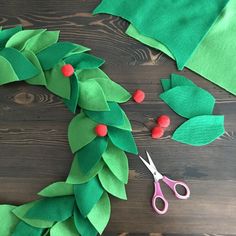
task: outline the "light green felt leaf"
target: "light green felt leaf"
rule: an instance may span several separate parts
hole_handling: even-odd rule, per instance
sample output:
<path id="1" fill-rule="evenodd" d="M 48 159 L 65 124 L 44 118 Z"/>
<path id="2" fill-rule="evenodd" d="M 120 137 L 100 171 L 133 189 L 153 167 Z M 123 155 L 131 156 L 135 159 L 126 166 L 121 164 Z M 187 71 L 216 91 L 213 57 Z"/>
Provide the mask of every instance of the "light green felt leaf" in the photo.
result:
<path id="1" fill-rule="evenodd" d="M 94 80 L 88 80 L 84 82 L 81 82 L 80 85 L 80 94 L 79 98 L 78 103 L 81 108 L 93 111 L 105 111 L 109 110 L 109 107 L 107 103 L 105 95 L 100 85 Z"/>
<path id="2" fill-rule="evenodd" d="M 7 29 L 0 31 L 0 48 L 5 47 L 5 45 L 9 39 L 11 37 L 18 32 L 22 30 L 22 26 L 16 26 L 16 27 L 8 29 Z"/>
<path id="3" fill-rule="evenodd" d="M 124 130 L 119 129 L 114 127 L 109 127 L 108 130 L 108 134 L 111 141 L 114 145 L 123 150 L 127 152 L 133 153 L 134 154 L 138 154 L 137 146 L 136 145 L 133 137 L 130 131 Z"/>
<path id="4" fill-rule="evenodd" d="M 171 83 L 170 79 L 160 79 L 163 90 L 166 91 L 170 89 L 171 89 Z"/>
<path id="5" fill-rule="evenodd" d="M 19 80 L 25 80 L 33 77 L 39 74 L 39 72 L 37 68 L 21 53 L 17 50 L 13 48 L 5 48 L 0 51 L 0 56 L 2 56 L 6 59 L 8 60 L 15 72 L 18 77 Z"/>
<path id="6" fill-rule="evenodd" d="M 7 47 L 15 48 L 16 49 L 20 51 L 24 49 L 26 44 L 29 39 L 37 35 L 42 33 L 43 32 L 47 30 L 45 29 L 37 29 L 35 30 L 23 30 L 15 34 L 7 41 L 6 46 Z"/>
<path id="7" fill-rule="evenodd" d="M 68 128 L 68 137 L 70 146 L 73 153 L 74 153 L 92 141 L 96 136 L 96 134 L 94 130 L 97 124 L 97 123 L 93 121 L 82 113 L 76 115 L 71 121 Z"/>
<path id="8" fill-rule="evenodd" d="M 52 68 L 62 60 L 65 55 L 72 51 L 78 47 L 74 44 L 69 42 L 59 42 L 52 45 L 41 51 L 37 54 L 37 56 L 44 70 L 48 70 Z"/>
<path id="9" fill-rule="evenodd" d="M 173 88 L 177 86 L 196 86 L 196 84 L 195 84 L 190 80 L 183 76 L 176 74 L 171 74 L 171 88 Z"/>
<path id="10" fill-rule="evenodd" d="M 15 230 L 11 236 L 24 236 L 22 235 L 27 236 L 41 236 L 44 230 L 45 229 L 39 228 L 37 228 L 30 225 L 22 221 L 18 223 L 15 229 Z"/>
<path id="11" fill-rule="evenodd" d="M 116 197 L 125 200 L 127 200 L 126 192 L 124 183 L 123 183 L 111 172 L 109 168 L 105 165 L 103 169 L 98 173 L 99 181 L 100 179 L 101 184 L 106 191 Z"/>
<path id="12" fill-rule="evenodd" d="M 54 222 L 55 221 L 49 221 L 37 219 L 30 219 L 25 216 L 26 214 L 29 210 L 30 209 L 36 205 L 39 201 L 36 201 L 32 202 L 19 206 L 12 210 L 13 213 L 19 218 L 25 222 L 35 227 L 42 228 L 48 228 L 52 226 Z"/>
<path id="13" fill-rule="evenodd" d="M 63 221 L 67 219 L 72 215 L 74 204 L 75 201 L 74 196 L 65 196 L 61 197 L 55 197 L 45 198 L 41 200 L 40 200 L 31 208 L 29 210 L 26 214 L 25 217 L 35 219 L 39 219 L 49 221 Z"/>
<path id="14" fill-rule="evenodd" d="M 73 158 L 75 159 L 73 160 L 70 172 L 67 178 L 66 182 L 70 184 L 81 184 L 87 182 L 96 176 L 101 169 L 102 169 L 104 165 L 104 161 L 102 160 L 101 160 L 92 168 L 91 169 L 88 173 L 84 174 L 81 170 L 80 165 L 79 167 L 79 162 L 77 158 Z"/>
<path id="15" fill-rule="evenodd" d="M 215 100 L 213 96 L 208 92 L 198 87 L 190 86 L 177 86 L 161 94 L 160 97 L 166 104 L 178 114 L 186 118 L 190 118 L 195 116 L 212 114 L 215 103 Z"/>
<path id="16" fill-rule="evenodd" d="M 92 178 L 89 182 L 82 184 L 74 185 L 74 192 L 77 205 L 82 215 L 85 217 L 87 216 L 97 202 L 98 202 L 102 195 L 104 191 L 97 177 Z"/>
<path id="17" fill-rule="evenodd" d="M 91 211 L 88 215 L 88 218 L 89 220 L 93 225 L 97 231 L 98 231 L 101 235 L 109 221 L 111 212 L 111 207 L 109 197 L 107 193 L 105 192 L 104 191 L 103 195 Z"/>
<path id="18" fill-rule="evenodd" d="M 18 78 L 14 70 L 9 62 L 4 57 L 0 56 L 0 72 L 1 70 L 0 79 L 0 85 L 6 84 L 11 82 L 18 81 Z"/>
<path id="19" fill-rule="evenodd" d="M 185 122 L 179 127 L 176 129 L 172 137 L 173 140 L 183 143 L 195 146 L 199 146 L 206 145 L 212 142 L 220 136 L 224 134 L 225 130 L 224 129 L 224 116 L 209 115 L 205 115 L 201 116 L 193 117 Z"/>
<path id="20" fill-rule="evenodd" d="M 19 220 L 12 212 L 12 210 L 16 207 L 12 205 L 0 205 L 0 216 L 1 222 L 0 231 L 0 235 L 5 236 L 11 236 L 16 226 L 19 221 Z"/>
<path id="21" fill-rule="evenodd" d="M 55 197 L 62 196 L 73 195 L 73 185 L 69 184 L 65 182 L 56 182 L 46 187 L 37 194 L 44 197 Z"/>
<path id="22" fill-rule="evenodd" d="M 54 225 L 50 230 L 50 236 L 80 236 L 76 228 L 73 220 L 72 217 L 65 221 L 59 222 Z"/>
<path id="23" fill-rule="evenodd" d="M 104 161 L 109 168 L 116 177 L 122 182 L 126 184 L 128 183 L 128 177 L 129 171 L 128 164 L 128 160 L 125 153 L 120 149 L 115 146 L 110 142 L 109 142 L 106 150 L 103 154 L 102 156 Z"/>
<path id="24" fill-rule="evenodd" d="M 114 102 L 108 102 L 109 110 L 110 111 L 95 111 L 83 110 L 86 115 L 93 120 L 98 123 L 114 126 L 116 126 L 124 124 L 124 122 L 122 110 L 118 104 Z"/>
<path id="25" fill-rule="evenodd" d="M 47 89 L 51 91 L 53 93 L 61 97 L 66 99 L 70 99 L 71 90 L 70 77 L 66 77 L 62 74 L 61 69 L 61 67 L 65 64 L 63 63 L 65 62 L 61 61 L 55 65 L 51 70 L 45 71 L 45 75 L 47 83 Z"/>
<path id="26" fill-rule="evenodd" d="M 64 59 L 68 57 L 76 54 L 81 53 L 88 51 L 92 50 L 91 49 L 83 46 L 82 45 L 74 44 L 76 46 L 75 49 L 74 49 L 65 55 L 63 58 Z"/>
<path id="27" fill-rule="evenodd" d="M 43 71 L 39 61 L 35 54 L 31 51 L 27 50 L 24 50 L 22 53 L 38 70 L 39 72 L 39 74 L 31 78 L 24 81 L 30 84 L 37 85 L 46 85 L 46 79 L 44 75 L 44 71 Z"/>
<path id="28" fill-rule="evenodd" d="M 75 72 L 78 76 L 78 77 L 81 82 L 85 81 L 89 79 L 98 79 L 96 78 L 100 79 L 104 79 L 105 80 L 110 78 L 101 70 L 102 69 L 96 68 L 94 69 L 90 69 L 76 70 L 76 72 Z"/>
<path id="29" fill-rule="evenodd" d="M 82 172 L 85 174 L 87 174 L 101 159 L 102 155 L 105 151 L 107 147 L 107 137 L 96 137 L 94 140 L 76 152 L 76 154 L 74 158 L 78 158 L 78 162 Z"/>
<path id="30" fill-rule="evenodd" d="M 75 207 L 74 210 L 74 222 L 77 229 L 81 236 L 96 236 L 98 232 L 97 231 L 89 221 L 89 220 L 81 215 L 77 207 Z"/>

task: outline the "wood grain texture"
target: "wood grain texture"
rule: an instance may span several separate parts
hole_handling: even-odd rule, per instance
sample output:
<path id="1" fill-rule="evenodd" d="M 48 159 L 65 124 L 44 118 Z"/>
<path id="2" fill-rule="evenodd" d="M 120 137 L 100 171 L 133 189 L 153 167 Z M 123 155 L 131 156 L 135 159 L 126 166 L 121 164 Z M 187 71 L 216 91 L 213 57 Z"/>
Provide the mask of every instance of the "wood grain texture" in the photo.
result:
<path id="1" fill-rule="evenodd" d="M 158 97 L 161 91 L 160 78 L 177 72 L 174 62 L 158 51 L 149 48 L 123 34 L 128 24 L 120 18 L 104 15 L 92 16 L 91 13 L 100 0 L 69 0 L 65 1 L 47 0 L 14 0 L 8 1 L 2 0 L 0 4 L 0 24 L 5 27 L 10 27 L 21 24 L 28 28 L 47 28 L 51 30 L 61 30 L 61 40 L 68 40 L 92 48 L 92 53 L 105 59 L 106 63 L 102 68 L 115 81 L 121 84 L 131 92 L 138 88 L 143 89 L 146 93 L 146 99 L 143 104 L 137 105 L 130 101 L 122 106 L 131 120 L 134 130 L 134 134 L 140 153 L 144 154 L 145 149 L 149 150 L 155 162 L 163 173 L 171 177 L 185 180 L 191 187 L 191 199 L 187 201 L 176 201 L 170 191 L 163 186 L 165 194 L 170 204 L 169 212 L 164 216 L 158 216 L 152 211 L 150 204 L 153 188 L 152 178 L 137 157 L 129 155 L 130 171 L 130 180 L 127 188 L 128 196 L 128 201 L 122 201 L 112 198 L 112 213 L 111 220 L 104 235 L 135 236 L 207 236 L 236 235 L 236 156 L 236 130 L 235 126 L 236 114 L 236 98 L 215 85 L 186 69 L 178 73 L 182 74 L 192 79 L 196 84 L 212 93 L 216 98 L 215 114 L 224 114 L 226 122 L 226 131 L 225 135 L 213 143 L 205 147 L 193 147 L 180 144 L 170 139 L 172 133 L 184 120 L 172 112 Z M 0 87 L 0 202 L 19 204 L 36 199 L 36 193 L 45 186 L 53 182 L 65 179 L 71 165 L 72 155 L 69 149 L 67 139 L 67 126 L 73 116 L 64 106 L 60 99 L 51 94 L 42 87 L 36 87 L 20 82 Z M 164 113 L 170 115 L 172 123 L 161 140 L 157 141 L 150 138 L 150 129 L 154 125 L 156 117 Z"/>

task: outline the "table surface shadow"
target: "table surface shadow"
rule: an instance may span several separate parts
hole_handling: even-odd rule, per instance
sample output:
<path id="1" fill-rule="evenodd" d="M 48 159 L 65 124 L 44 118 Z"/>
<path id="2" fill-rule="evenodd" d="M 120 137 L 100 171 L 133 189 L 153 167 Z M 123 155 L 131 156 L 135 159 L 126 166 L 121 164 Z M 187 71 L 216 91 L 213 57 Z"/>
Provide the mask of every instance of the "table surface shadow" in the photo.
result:
<path id="1" fill-rule="evenodd" d="M 190 236 L 236 235 L 236 156 L 235 122 L 236 118 L 236 98 L 232 95 L 187 69 L 178 72 L 174 62 L 159 51 L 147 47 L 124 34 L 128 25 L 126 21 L 109 15 L 102 15 L 92 16 L 91 12 L 100 0 L 69 0 L 65 1 L 47 0 L 13 0 L 9 1 L 3 0 L 0 4 L 0 22 L 3 27 L 12 27 L 21 23 L 26 29 L 39 28 L 44 28 L 61 31 L 61 40 L 71 41 L 91 48 L 93 54 L 105 59 L 106 63 L 102 68 L 114 81 L 119 83 L 132 93 L 138 88 L 144 90 L 146 94 L 146 99 L 141 105 L 130 101 L 122 105 L 132 123 L 134 136 L 141 154 L 148 150 L 160 170 L 169 177 L 186 181 L 191 189 L 191 198 L 187 201 L 177 201 L 171 192 L 163 185 L 163 190 L 169 202 L 169 212 L 161 217 L 154 213 L 150 205 L 150 200 L 153 190 L 153 182 L 152 177 L 136 155 L 128 155 L 130 171 L 127 188 L 128 200 L 123 201 L 112 198 L 112 212 L 111 219 L 104 235 L 111 236 L 115 235 L 150 236 Z M 22 82 L 0 86 L 0 203 L 20 204 L 37 199 L 36 193 L 45 186 L 56 181 L 63 181 L 67 176 L 73 157 L 68 146 L 67 135 L 67 126 L 73 116 L 65 107 L 62 101 L 42 87 L 28 85 Z M 181 144 L 170 139 L 173 132 L 184 120 L 173 112 L 158 98 L 161 91 L 160 78 L 166 77 L 171 73 L 176 73 L 184 75 L 192 80 L 199 86 L 211 92 L 216 98 L 215 114 L 224 114 L 226 131 L 224 135 L 208 146 L 202 147 L 194 147 Z M 150 130 L 155 124 L 155 118 L 161 114 L 168 114 L 171 118 L 171 126 L 167 129 L 163 138 L 159 140 L 152 140 L 150 136 Z"/>

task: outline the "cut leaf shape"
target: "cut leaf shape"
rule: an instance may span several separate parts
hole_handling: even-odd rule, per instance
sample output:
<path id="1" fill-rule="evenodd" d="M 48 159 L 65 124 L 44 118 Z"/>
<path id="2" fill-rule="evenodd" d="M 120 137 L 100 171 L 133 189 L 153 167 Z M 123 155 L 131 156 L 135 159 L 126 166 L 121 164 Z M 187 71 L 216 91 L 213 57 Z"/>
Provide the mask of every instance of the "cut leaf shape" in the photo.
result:
<path id="1" fill-rule="evenodd" d="M 97 68 L 93 69 L 90 69 L 76 70 L 76 72 L 75 72 L 77 75 L 80 81 L 83 82 L 89 79 L 97 79 L 95 78 L 104 79 L 109 79 L 109 78 L 101 69 Z"/>
<path id="2" fill-rule="evenodd" d="M 86 174 L 91 171 L 91 170 L 101 159 L 102 155 L 105 151 L 107 147 L 107 138 L 105 137 L 96 137 L 93 141 L 85 146 L 78 151 L 77 152 L 75 156 L 78 160 L 78 162 L 82 172 L 85 174 Z"/>
<path id="3" fill-rule="evenodd" d="M 224 116 L 208 115 L 202 115 L 204 116 L 200 116 L 194 117 L 185 122 L 179 127 L 177 128 L 172 137 L 173 140 L 183 143 L 195 146 L 199 146 L 206 145 L 212 142 L 220 136 L 224 134 L 225 130 L 224 129 Z"/>
<path id="4" fill-rule="evenodd" d="M 171 89 L 171 83 L 170 79 L 160 79 L 163 90 L 163 91 L 167 91 L 167 90 Z"/>
<path id="5" fill-rule="evenodd" d="M 93 140 L 95 139 L 96 135 L 95 131 L 94 133 L 95 126 L 96 128 L 97 123 L 93 121 L 82 113 L 76 115 L 71 121 L 68 128 L 68 137 L 70 146 L 73 153 L 74 153 L 83 147 L 88 144 Z"/>
<path id="6" fill-rule="evenodd" d="M 97 177 L 95 177 L 88 182 L 83 184 L 75 185 L 74 186 L 74 192 L 77 205 L 82 215 L 85 217 L 87 216 L 94 206 L 99 200 L 104 192 L 102 187 Z"/>
<path id="7" fill-rule="evenodd" d="M 73 195 L 73 185 L 69 184 L 65 182 L 56 182 L 48 186 L 39 192 L 38 195 L 45 197 L 55 197 L 62 196 Z"/>
<path id="8" fill-rule="evenodd" d="M 176 74 L 171 74 L 171 88 L 173 88 L 177 86 L 196 86 L 196 84 L 195 84 L 190 80 L 183 76 Z"/>
<path id="9" fill-rule="evenodd" d="M 64 59 L 71 56 L 76 54 L 81 53 L 88 51 L 92 50 L 91 49 L 83 46 L 81 45 L 75 44 L 76 46 L 76 48 L 71 51 L 64 56 L 63 59 Z"/>
<path id="10" fill-rule="evenodd" d="M 99 172 L 98 176 L 101 183 L 101 184 L 106 191 L 116 197 L 125 200 L 127 200 L 126 192 L 124 183 L 117 179 L 115 175 L 111 172 L 107 166 L 103 166 L 105 167 Z"/>
<path id="11" fill-rule="evenodd" d="M 121 125 L 117 125 L 114 127 L 121 129 L 129 131 L 132 131 L 132 127 L 130 122 L 124 111 L 122 109 L 124 123 Z"/>
<path id="12" fill-rule="evenodd" d="M 104 230 L 109 221 L 111 212 L 111 207 L 109 197 L 107 193 L 105 192 L 104 191 L 103 195 L 88 215 L 88 218 L 91 223 L 101 235 Z"/>
<path id="13" fill-rule="evenodd" d="M 215 100 L 213 96 L 208 92 L 198 87 L 190 86 L 177 86 L 161 94 L 160 97 L 167 105 L 178 114 L 186 118 L 190 118 L 195 116 L 206 115 L 212 114 L 215 102 Z"/>
<path id="14" fill-rule="evenodd" d="M 15 229 L 15 230 L 11 236 L 23 236 L 21 235 L 28 236 L 41 236 L 44 230 L 45 229 L 39 228 L 37 228 L 26 223 L 22 221 L 18 223 Z"/>
<path id="15" fill-rule="evenodd" d="M 0 31 L 0 48 L 5 47 L 6 44 L 9 39 L 18 32 L 22 30 L 22 26 L 17 26 L 13 28 L 7 29 Z"/>

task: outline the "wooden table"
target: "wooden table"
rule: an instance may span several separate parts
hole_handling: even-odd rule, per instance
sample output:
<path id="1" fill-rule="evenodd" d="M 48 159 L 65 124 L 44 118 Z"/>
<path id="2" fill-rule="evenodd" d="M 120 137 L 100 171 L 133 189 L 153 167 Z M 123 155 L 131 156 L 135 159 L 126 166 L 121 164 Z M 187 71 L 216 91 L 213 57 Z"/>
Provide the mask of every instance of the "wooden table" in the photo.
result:
<path id="1" fill-rule="evenodd" d="M 135 137 L 140 153 L 144 154 L 145 148 L 151 153 L 155 162 L 161 171 L 171 177 L 187 181 L 191 188 L 191 199 L 187 201 L 177 201 L 168 189 L 164 189 L 170 205 L 168 214 L 164 216 L 157 216 L 150 207 L 150 199 L 153 189 L 153 182 L 152 177 L 137 157 L 129 155 L 130 171 L 129 183 L 127 187 L 128 201 L 122 201 L 112 198 L 112 214 L 110 222 L 104 235 L 153 235 L 221 235 L 236 234 L 236 153 L 235 124 L 236 118 L 235 97 L 215 85 L 186 69 L 181 72 L 177 72 L 175 63 L 158 51 L 145 46 L 127 36 L 124 32 L 128 24 L 122 19 L 106 15 L 91 16 L 91 13 L 100 0 L 69 0 L 65 1 L 47 0 L 13 0 L 9 1 L 3 0 L 0 4 L 0 14 L 1 26 L 10 27 L 21 24 L 28 28 L 47 28 L 51 30 L 61 30 L 61 40 L 67 40 L 84 45 L 92 49 L 92 53 L 105 59 L 106 63 L 103 68 L 113 80 L 121 84 L 132 93 L 135 89 L 140 88 L 146 92 L 146 99 L 143 104 L 138 105 L 131 101 L 122 105 L 132 123 Z M 67 140 L 67 126 L 73 116 L 65 107 L 58 97 L 54 96 L 42 87 L 33 87 L 22 82 L 0 87 L 0 202 L 18 204 L 37 199 L 36 193 L 45 186 L 53 182 L 65 180 L 71 164 L 72 157 Z M 161 92 L 160 79 L 171 73 L 179 73 L 193 80 L 196 84 L 212 93 L 216 98 L 217 102 L 215 110 L 215 114 L 225 114 L 226 134 L 207 147 L 194 147 L 181 144 L 171 140 L 171 134 L 184 120 L 169 109 L 158 97 Z M 157 116 L 164 113 L 170 115 L 172 123 L 162 140 L 152 140 L 150 136 L 150 130 L 154 123 Z"/>

